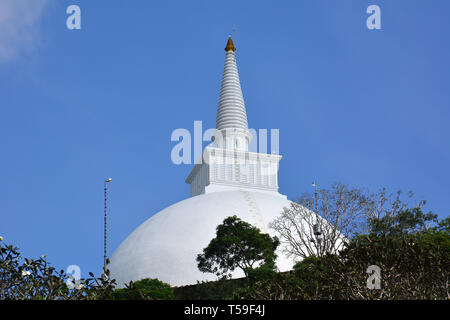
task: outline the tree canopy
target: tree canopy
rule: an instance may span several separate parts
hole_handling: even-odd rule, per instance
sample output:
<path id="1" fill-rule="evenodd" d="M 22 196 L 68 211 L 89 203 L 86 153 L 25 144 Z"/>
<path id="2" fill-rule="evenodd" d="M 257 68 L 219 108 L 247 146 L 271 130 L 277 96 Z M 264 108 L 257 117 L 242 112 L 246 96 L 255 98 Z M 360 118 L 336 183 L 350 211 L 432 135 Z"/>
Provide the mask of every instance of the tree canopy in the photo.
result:
<path id="1" fill-rule="evenodd" d="M 91 278 L 75 280 L 72 275 L 68 274 L 63 270 L 57 271 L 47 260 L 45 255 L 37 259 L 22 258 L 18 248 L 7 244 L 0 238 L 0 300 L 69 300 L 92 299 L 104 299 L 111 293 L 115 285 L 114 281 L 107 280 L 102 277 L 96 278 L 90 273 Z"/>
<path id="2" fill-rule="evenodd" d="M 297 263 L 291 273 L 278 274 L 275 278 L 262 280 L 235 292 L 234 299 L 284 299 L 315 300 L 319 299 L 332 300 L 336 299 L 341 300 L 397 299 L 401 300 L 410 299 L 450 299 L 450 294 L 448 285 L 450 272 L 450 218 L 445 218 L 437 226 L 412 233 L 394 234 L 379 234 L 371 233 L 354 237 L 351 241 L 345 244 L 345 248 L 335 255 L 329 253 L 319 257 L 311 256 Z M 379 269 L 379 288 L 374 288 L 369 285 L 374 268 Z"/>
<path id="3" fill-rule="evenodd" d="M 114 290 L 111 294 L 109 298 L 115 300 L 169 300 L 174 299 L 174 292 L 172 287 L 168 284 L 161 281 L 157 279 L 151 279 L 147 278 L 135 282 L 131 282 L 124 288 Z"/>
<path id="4" fill-rule="evenodd" d="M 276 256 L 275 251 L 279 244 L 278 238 L 262 233 L 258 228 L 243 221 L 235 215 L 225 219 L 222 224 L 218 225 L 216 229 L 216 236 L 203 251 L 203 253 L 197 256 L 198 267 L 200 271 L 205 272 L 213 273 L 219 276 L 230 276 L 231 272 L 238 268 L 242 269 L 247 277 L 249 271 L 262 265 L 266 268 L 275 268 L 275 262 Z"/>

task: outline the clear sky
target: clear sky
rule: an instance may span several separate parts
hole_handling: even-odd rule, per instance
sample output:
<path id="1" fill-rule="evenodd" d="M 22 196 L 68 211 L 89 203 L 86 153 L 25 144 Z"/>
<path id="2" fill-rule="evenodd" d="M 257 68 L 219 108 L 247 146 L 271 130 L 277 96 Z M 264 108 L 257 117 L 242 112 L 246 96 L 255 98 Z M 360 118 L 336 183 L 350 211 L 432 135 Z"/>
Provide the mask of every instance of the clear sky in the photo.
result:
<path id="1" fill-rule="evenodd" d="M 79 0 L 0 0 L 0 234 L 8 242 L 20 247 L 25 256 L 38 257 L 44 253 L 57 268 L 78 264 L 84 277 L 90 271 L 99 272 L 103 262 L 103 182 L 108 176 L 114 179 L 109 186 L 109 254 L 141 223 L 162 209 L 189 196 L 189 187 L 184 181 L 193 165 L 174 165 L 169 157 L 175 143 L 170 141 L 172 131 L 179 127 L 193 131 L 194 120 L 202 120 L 204 128 L 214 128 L 227 37 L 236 25 L 235 40 L 237 58 L 250 128 L 280 129 L 280 192 L 294 199 L 302 193 L 312 191 L 311 181 L 317 180 L 320 187 L 329 187 L 334 180 L 373 191 L 386 187 L 389 191 L 410 190 L 428 201 L 427 208 L 443 218 L 450 214 L 450 1 L 376 0 L 215 1 Z M 367 7 L 373 3 L 381 8 L 381 31 L 366 28 Z M 81 30 L 68 30 L 66 8 L 73 3 L 81 7 Z"/>

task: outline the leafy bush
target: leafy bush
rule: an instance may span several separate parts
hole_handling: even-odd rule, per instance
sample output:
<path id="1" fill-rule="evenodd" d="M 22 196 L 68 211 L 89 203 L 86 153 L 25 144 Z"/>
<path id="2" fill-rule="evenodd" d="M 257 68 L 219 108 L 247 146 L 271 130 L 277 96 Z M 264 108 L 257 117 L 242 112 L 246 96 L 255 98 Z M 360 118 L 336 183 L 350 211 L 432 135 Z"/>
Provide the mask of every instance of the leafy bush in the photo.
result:
<path id="1" fill-rule="evenodd" d="M 330 254 L 320 257 L 311 256 L 296 264 L 293 272 L 278 275 L 271 279 L 260 280 L 246 288 L 236 291 L 233 298 L 240 299 L 413 299 L 449 299 L 450 247 L 449 218 L 441 222 L 438 227 L 429 229 L 423 232 L 398 234 L 394 236 L 370 234 L 357 237 L 352 241 L 338 254 Z M 369 289 L 367 283 L 369 276 L 367 269 L 371 264 L 379 267 L 381 271 L 381 289 Z"/>
<path id="2" fill-rule="evenodd" d="M 117 300 L 167 300 L 174 299 L 174 295 L 173 288 L 168 284 L 161 281 L 157 279 L 143 279 L 136 282 L 131 282 L 126 288 L 118 289 L 114 290 L 111 295 L 110 299 Z"/>
<path id="3" fill-rule="evenodd" d="M 235 291 L 248 285 L 248 279 L 245 278 L 231 279 L 222 278 L 217 281 L 203 281 L 196 284 L 174 288 L 176 299 L 189 300 L 228 300 L 232 298 Z"/>
<path id="4" fill-rule="evenodd" d="M 72 276 L 65 273 L 64 270 L 57 271 L 50 265 L 45 256 L 36 259 L 22 258 L 18 248 L 6 244 L 0 238 L 0 300 L 68 300 L 91 299 L 103 299 L 109 295 L 114 287 L 114 281 L 109 281 L 102 278 L 96 279 L 91 272 L 92 278 L 84 279 L 80 279 L 79 283 L 72 286 L 66 285 Z"/>

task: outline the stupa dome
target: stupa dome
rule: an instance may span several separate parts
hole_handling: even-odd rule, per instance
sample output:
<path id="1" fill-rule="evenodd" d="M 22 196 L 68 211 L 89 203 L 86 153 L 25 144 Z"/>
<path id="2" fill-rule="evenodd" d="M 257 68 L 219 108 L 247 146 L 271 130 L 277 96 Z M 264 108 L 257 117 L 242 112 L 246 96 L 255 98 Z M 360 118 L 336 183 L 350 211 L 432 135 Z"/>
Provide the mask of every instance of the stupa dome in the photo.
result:
<path id="1" fill-rule="evenodd" d="M 112 276 L 120 287 L 124 284 L 144 278 L 156 278 L 175 286 L 194 284 L 202 280 L 216 280 L 218 276 L 200 272 L 197 267 L 196 258 L 215 236 L 216 228 L 226 218 L 235 214 L 241 219 L 259 228 L 262 232 L 277 235 L 267 225 L 282 212 L 283 207 L 290 207 L 290 201 L 283 197 L 263 192 L 251 192 L 243 190 L 216 192 L 195 196 L 179 202 L 159 212 L 143 223 L 124 240 L 112 256 L 109 268 Z M 290 270 L 294 263 L 285 257 L 282 253 L 278 251 L 277 266 L 280 271 Z M 239 277 L 244 276 L 242 270 L 235 270 L 232 277 Z"/>

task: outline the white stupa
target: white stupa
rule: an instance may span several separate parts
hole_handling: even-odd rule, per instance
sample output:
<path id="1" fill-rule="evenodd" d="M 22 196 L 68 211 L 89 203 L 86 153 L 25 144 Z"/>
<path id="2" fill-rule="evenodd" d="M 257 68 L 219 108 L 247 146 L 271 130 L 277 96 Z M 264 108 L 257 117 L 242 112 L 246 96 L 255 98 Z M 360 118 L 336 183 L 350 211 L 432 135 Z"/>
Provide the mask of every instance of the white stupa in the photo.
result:
<path id="1" fill-rule="evenodd" d="M 263 232 L 275 236 L 275 232 L 269 228 L 269 223 L 283 211 L 283 207 L 290 207 L 290 201 L 278 192 L 278 165 L 281 155 L 250 152 L 248 151 L 251 135 L 248 129 L 247 116 L 236 63 L 235 48 L 230 37 L 225 49 L 226 57 L 216 121 L 216 133 L 214 137 L 214 146 L 205 147 L 202 164 L 196 164 L 186 180 L 190 187 L 190 198 L 179 202 L 155 214 L 136 229 L 123 241 L 111 257 L 108 267 L 112 277 L 121 288 L 126 283 L 146 278 L 157 278 L 174 286 L 193 284 L 203 280 L 216 280 L 218 276 L 198 271 L 196 258 L 215 236 L 216 227 L 227 217 L 234 215 L 259 228 Z M 291 270 L 293 262 L 278 251 L 277 266 L 280 271 Z M 233 277 L 243 277 L 242 271 L 235 270 Z"/>

